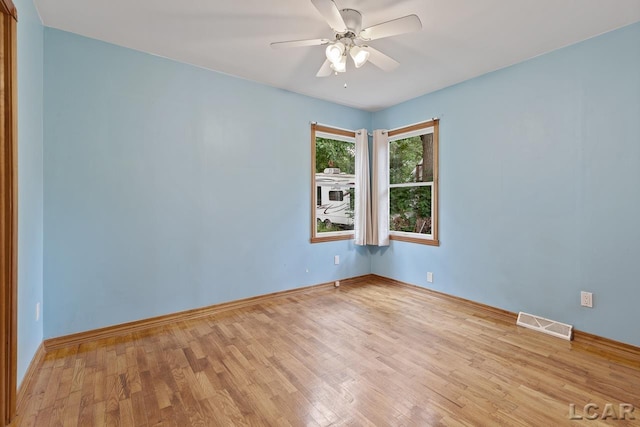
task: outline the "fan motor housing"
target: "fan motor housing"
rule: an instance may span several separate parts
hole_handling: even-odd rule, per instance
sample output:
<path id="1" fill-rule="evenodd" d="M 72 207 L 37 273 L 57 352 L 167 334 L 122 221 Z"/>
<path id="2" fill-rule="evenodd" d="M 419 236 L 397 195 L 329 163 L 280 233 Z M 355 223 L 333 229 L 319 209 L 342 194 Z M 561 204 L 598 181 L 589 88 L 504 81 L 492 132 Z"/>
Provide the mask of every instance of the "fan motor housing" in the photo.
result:
<path id="1" fill-rule="evenodd" d="M 347 32 L 351 32 L 358 35 L 362 29 L 362 16 L 360 12 L 356 10 L 352 9 L 341 9 L 340 13 L 346 26 L 348 30 Z"/>

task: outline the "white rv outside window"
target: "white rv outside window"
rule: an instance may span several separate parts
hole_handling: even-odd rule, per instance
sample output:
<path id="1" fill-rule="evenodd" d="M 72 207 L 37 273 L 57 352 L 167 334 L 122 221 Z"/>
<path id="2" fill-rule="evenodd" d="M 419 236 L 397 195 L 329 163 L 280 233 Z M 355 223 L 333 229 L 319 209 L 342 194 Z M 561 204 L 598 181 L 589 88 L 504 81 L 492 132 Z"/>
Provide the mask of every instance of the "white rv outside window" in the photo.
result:
<path id="1" fill-rule="evenodd" d="M 355 132 L 315 124 L 311 126 L 312 175 L 311 179 L 312 185 L 312 216 L 311 243 L 348 239 L 353 238 L 354 234 L 355 173 Z"/>

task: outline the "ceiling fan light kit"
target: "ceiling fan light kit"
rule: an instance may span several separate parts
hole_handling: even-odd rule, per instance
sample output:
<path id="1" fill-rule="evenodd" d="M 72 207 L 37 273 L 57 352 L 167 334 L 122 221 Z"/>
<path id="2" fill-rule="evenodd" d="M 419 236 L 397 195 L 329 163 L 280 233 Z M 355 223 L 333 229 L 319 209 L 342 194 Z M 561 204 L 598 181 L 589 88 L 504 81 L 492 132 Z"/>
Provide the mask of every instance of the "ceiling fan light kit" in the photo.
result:
<path id="1" fill-rule="evenodd" d="M 341 41 L 337 41 L 328 45 L 325 51 L 326 57 L 331 63 L 331 68 L 337 72 L 346 72 L 347 52 L 351 57 L 355 66 L 359 68 L 366 63 L 369 57 L 369 53 L 367 50 L 355 45 L 351 39 L 347 38 L 340 39 L 345 40 L 345 44 Z"/>
<path id="2" fill-rule="evenodd" d="M 338 9 L 333 0 L 311 0 L 312 4 L 324 18 L 335 33 L 334 42 L 326 39 L 297 40 L 271 43 L 272 48 L 313 46 L 326 45 L 325 53 L 326 59 L 316 76 L 323 77 L 330 75 L 333 69 L 336 74 L 346 72 L 347 54 L 351 57 L 356 68 L 360 68 L 368 62 L 387 72 L 393 70 L 399 66 L 398 62 L 381 52 L 363 43 L 373 40 L 418 31 L 422 28 L 421 20 L 415 15 L 409 15 L 362 29 L 362 16 L 359 11 L 352 9 Z"/>

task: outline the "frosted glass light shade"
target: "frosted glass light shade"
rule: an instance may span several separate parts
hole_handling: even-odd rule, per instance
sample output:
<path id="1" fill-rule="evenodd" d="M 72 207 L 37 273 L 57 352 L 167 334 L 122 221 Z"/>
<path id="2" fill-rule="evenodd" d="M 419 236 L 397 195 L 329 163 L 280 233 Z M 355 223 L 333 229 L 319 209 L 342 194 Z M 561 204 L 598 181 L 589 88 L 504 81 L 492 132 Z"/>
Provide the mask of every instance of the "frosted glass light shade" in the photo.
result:
<path id="1" fill-rule="evenodd" d="M 328 45 L 325 52 L 328 60 L 333 64 L 335 64 L 340 61 L 342 56 L 345 50 L 344 44 L 338 41 L 338 42 Z"/>
<path id="2" fill-rule="evenodd" d="M 340 61 L 331 64 L 331 67 L 334 71 L 342 73 L 342 72 L 346 72 L 346 55 L 342 55 L 339 60 Z"/>
<path id="3" fill-rule="evenodd" d="M 365 49 L 358 46 L 353 46 L 350 50 L 350 55 L 352 58 L 356 67 L 359 68 L 365 64 L 369 58 L 370 53 Z"/>

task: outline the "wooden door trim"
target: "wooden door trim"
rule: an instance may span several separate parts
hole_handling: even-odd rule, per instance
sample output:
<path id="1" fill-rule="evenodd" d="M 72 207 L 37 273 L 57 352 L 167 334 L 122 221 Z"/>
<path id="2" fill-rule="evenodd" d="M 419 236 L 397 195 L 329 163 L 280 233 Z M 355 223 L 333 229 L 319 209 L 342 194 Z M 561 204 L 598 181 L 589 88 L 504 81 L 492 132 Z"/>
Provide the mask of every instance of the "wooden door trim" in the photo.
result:
<path id="1" fill-rule="evenodd" d="M 0 301 L 0 397 L 0 425 L 8 425 L 15 415 L 16 408 L 17 372 L 17 208 L 18 202 L 17 169 L 17 47 L 16 39 L 17 11 L 11 0 L 0 0 L 0 33 L 2 37 L 0 44 L 0 130 L 1 137 L 0 146 Z"/>
<path id="2" fill-rule="evenodd" d="M 1 11 L 4 15 L 5 14 L 12 16 L 17 22 L 17 10 L 12 0 L 0 0 L 0 5 Z"/>

